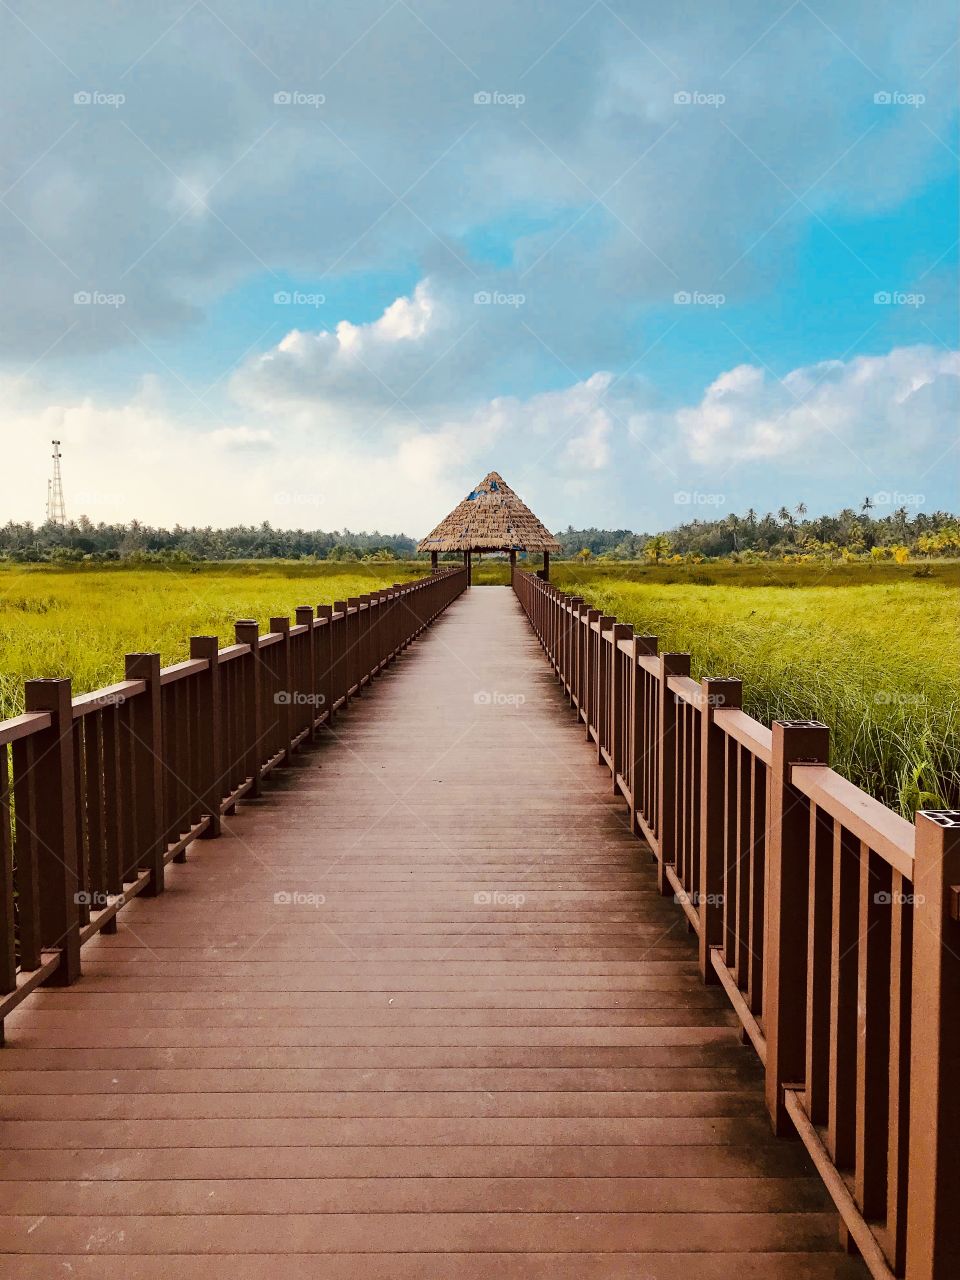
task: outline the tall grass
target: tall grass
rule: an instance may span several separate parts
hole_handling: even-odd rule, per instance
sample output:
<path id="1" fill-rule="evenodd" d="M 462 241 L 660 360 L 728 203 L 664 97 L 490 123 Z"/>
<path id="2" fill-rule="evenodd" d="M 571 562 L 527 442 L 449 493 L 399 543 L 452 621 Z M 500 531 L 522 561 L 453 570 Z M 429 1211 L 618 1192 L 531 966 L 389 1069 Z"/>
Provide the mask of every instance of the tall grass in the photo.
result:
<path id="1" fill-rule="evenodd" d="M 41 566 L 0 566 L 0 720 L 19 713 L 23 706 L 23 680 L 43 676 L 71 676 L 75 692 L 84 692 L 122 679 L 126 652 L 159 651 L 164 665 L 188 657 L 190 635 L 217 635 L 222 645 L 232 642 L 234 620 L 245 617 L 256 618 L 266 630 L 270 616 L 292 615 L 296 605 L 330 603 L 421 575 L 425 567 L 414 563 L 306 564 L 300 562 L 255 562 L 170 568 L 160 566 L 92 570 Z"/>
<path id="2" fill-rule="evenodd" d="M 661 650 L 691 652 L 694 675 L 735 676 L 744 680 L 744 709 L 767 725 L 774 719 L 818 719 L 830 726 L 833 767 L 865 790 L 909 817 L 917 807 L 958 807 L 960 803 L 960 656 L 957 645 L 957 600 L 954 591 L 935 581 L 875 581 L 875 585 L 758 586 L 702 585 L 617 581 L 612 575 L 559 565 L 553 581 L 639 631 L 659 636 Z"/>
<path id="3" fill-rule="evenodd" d="M 704 566 L 580 565 L 556 563 L 553 582 L 642 631 L 658 635 L 663 650 L 690 651 L 695 675 L 734 675 L 744 680 L 744 707 L 765 724 L 776 718 L 820 719 L 831 727 L 834 767 L 858 785 L 909 816 L 916 807 L 960 807 L 960 656 L 957 645 L 957 566 L 936 566 L 934 578 L 918 580 L 901 566 L 837 566 L 824 580 L 822 566 Z M 47 566 L 0 566 L 0 719 L 21 711 L 23 679 L 46 675 L 69 675 L 78 693 L 121 679 L 125 652 L 159 650 L 164 664 L 185 658 L 191 634 L 214 634 L 228 644 L 237 617 L 256 617 L 265 628 L 271 615 L 290 615 L 298 604 L 328 603 L 428 572 L 424 562 L 365 564 L 252 562 L 181 567 L 55 568 Z M 508 566 L 490 559 L 474 564 L 474 584 L 508 581 Z"/>

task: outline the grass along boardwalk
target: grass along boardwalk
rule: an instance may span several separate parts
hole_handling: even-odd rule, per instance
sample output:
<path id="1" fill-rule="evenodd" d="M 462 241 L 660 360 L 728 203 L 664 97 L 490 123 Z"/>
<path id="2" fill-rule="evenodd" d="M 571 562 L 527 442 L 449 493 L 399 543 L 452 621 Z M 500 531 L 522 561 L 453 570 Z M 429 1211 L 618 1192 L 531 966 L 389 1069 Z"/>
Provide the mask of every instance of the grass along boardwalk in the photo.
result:
<path id="1" fill-rule="evenodd" d="M 737 1280 L 852 1280 L 867 1272 L 839 1250 L 836 1213 L 801 1144 L 777 1141 L 764 1113 L 762 1071 L 720 989 L 702 987 L 684 913 L 658 893 L 651 860 L 574 719 L 511 590 L 490 588 L 465 593 L 338 720 L 224 825 L 222 838 L 193 846 L 187 864 L 167 866 L 165 894 L 125 906 L 117 934 L 93 937 L 83 949 L 83 976 L 69 989 L 39 989 L 8 1017 L 0 1067 L 3 1094 L 0 1277 L 125 1280 L 344 1277 L 523 1277 Z"/>

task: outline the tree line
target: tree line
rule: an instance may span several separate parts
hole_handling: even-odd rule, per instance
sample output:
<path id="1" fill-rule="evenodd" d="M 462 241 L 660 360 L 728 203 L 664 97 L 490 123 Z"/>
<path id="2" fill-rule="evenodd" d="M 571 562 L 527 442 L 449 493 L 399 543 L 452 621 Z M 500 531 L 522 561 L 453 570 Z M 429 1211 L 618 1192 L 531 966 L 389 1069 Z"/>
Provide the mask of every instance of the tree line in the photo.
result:
<path id="1" fill-rule="evenodd" d="M 176 526 L 170 530 L 147 525 L 135 520 L 127 524 L 95 524 L 83 516 L 62 526 L 51 522 L 40 524 L 9 522 L 0 529 L 0 556 L 17 562 L 131 561 L 135 562 L 208 560 L 213 561 L 308 558 L 351 561 L 366 559 L 407 559 L 416 555 L 416 541 L 407 535 L 374 532 L 285 530 L 273 528 L 269 523 L 225 528 Z"/>
<path id="2" fill-rule="evenodd" d="M 808 517 L 805 504 L 762 514 L 751 508 L 744 515 L 731 514 L 712 520 L 691 520 L 665 532 L 643 533 L 626 529 L 572 528 L 557 532 L 561 558 L 658 561 L 688 559 L 849 558 L 902 559 L 914 556 L 960 556 L 960 519 L 945 511 L 910 513 L 905 505 L 878 516 L 869 497 L 858 509 L 846 508 L 835 515 Z M 83 516 L 64 525 L 9 522 L 0 529 L 0 558 L 18 562 L 179 562 L 277 559 L 350 561 L 415 558 L 416 539 L 401 533 L 275 529 L 268 521 L 256 526 L 156 528 L 135 520 L 125 524 L 94 523 Z"/>
<path id="3" fill-rule="evenodd" d="M 903 559 L 913 556 L 960 556 L 960 519 L 945 511 L 910 513 L 905 505 L 878 516 L 871 498 L 866 498 L 858 510 L 846 508 L 836 514 L 807 518 L 806 504 L 761 514 L 751 507 L 744 515 L 732 514 L 712 520 L 692 520 L 662 533 L 636 533 L 629 530 L 569 529 L 556 535 L 565 558 L 618 560 L 686 558 L 696 559 L 843 558 Z"/>

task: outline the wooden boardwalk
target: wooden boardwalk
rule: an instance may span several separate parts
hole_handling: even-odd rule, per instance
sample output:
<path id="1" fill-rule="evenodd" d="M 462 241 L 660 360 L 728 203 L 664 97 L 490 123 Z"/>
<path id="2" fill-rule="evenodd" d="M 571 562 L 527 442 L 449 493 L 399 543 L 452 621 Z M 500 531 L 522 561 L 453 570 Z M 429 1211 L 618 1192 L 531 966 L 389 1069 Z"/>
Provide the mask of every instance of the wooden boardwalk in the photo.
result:
<path id="1" fill-rule="evenodd" d="M 154 1280 L 509 1278 L 672 1280 L 852 1280 L 867 1273 L 838 1248 L 837 1218 L 799 1143 L 777 1142 L 768 1131 L 758 1059 L 741 1044 L 725 996 L 701 985 L 683 912 L 657 894 L 650 861 L 560 692 L 511 591 L 480 587 L 465 594 L 274 785 L 227 823 L 223 839 L 197 845 L 186 865 L 170 865 L 165 896 L 129 904 L 115 936 L 98 936 L 83 949 L 84 977 L 71 989 L 38 991 L 9 1018 L 2 1052 L 1 1277 Z"/>

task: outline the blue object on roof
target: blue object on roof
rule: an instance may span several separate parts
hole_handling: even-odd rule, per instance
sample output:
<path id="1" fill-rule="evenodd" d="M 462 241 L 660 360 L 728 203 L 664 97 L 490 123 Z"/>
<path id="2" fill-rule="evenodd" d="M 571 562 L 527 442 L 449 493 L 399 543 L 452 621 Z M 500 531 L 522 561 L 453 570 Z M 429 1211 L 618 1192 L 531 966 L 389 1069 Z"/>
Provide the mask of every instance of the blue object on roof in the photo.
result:
<path id="1" fill-rule="evenodd" d="M 490 482 L 490 491 L 499 491 L 499 484 L 494 480 Z"/>
<path id="2" fill-rule="evenodd" d="M 468 501 L 476 500 L 478 496 L 478 490 L 472 490 L 465 500 Z"/>

